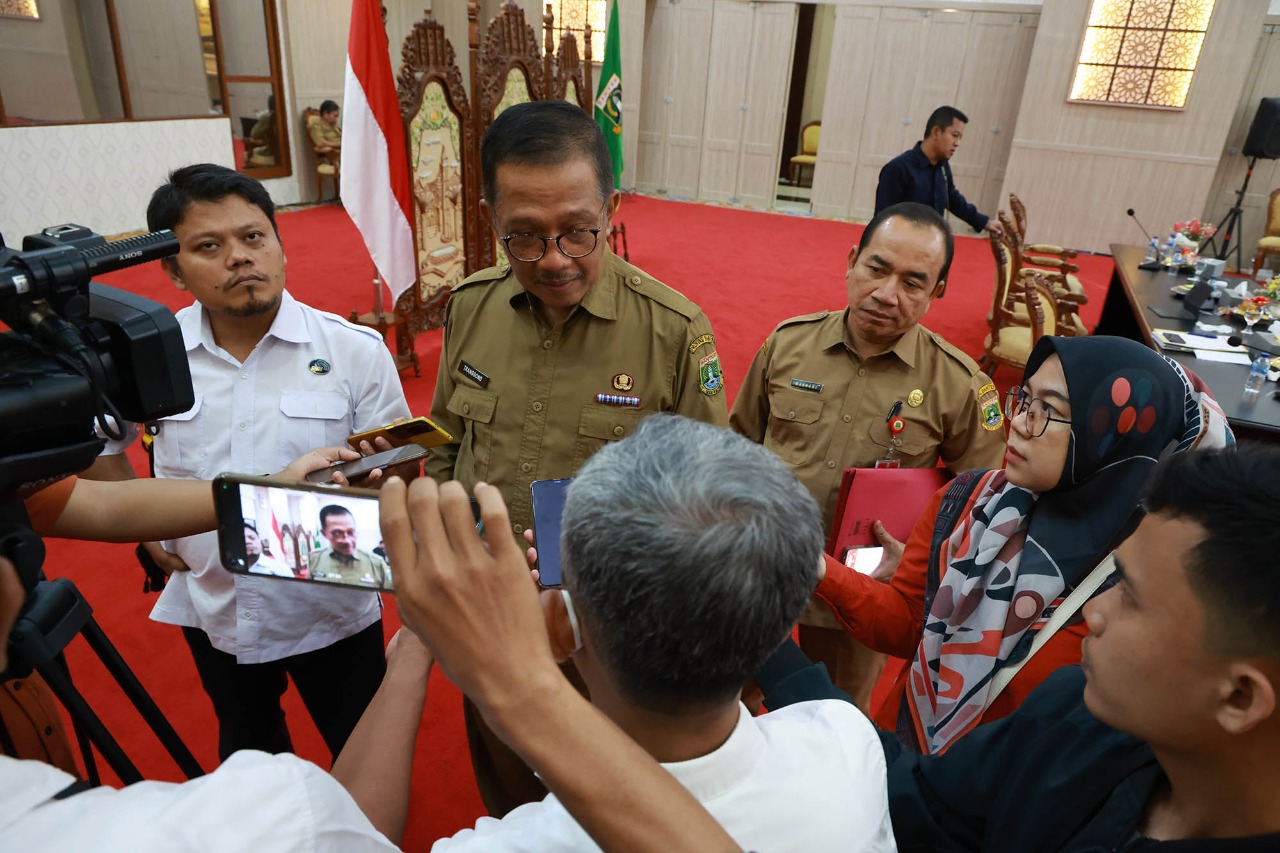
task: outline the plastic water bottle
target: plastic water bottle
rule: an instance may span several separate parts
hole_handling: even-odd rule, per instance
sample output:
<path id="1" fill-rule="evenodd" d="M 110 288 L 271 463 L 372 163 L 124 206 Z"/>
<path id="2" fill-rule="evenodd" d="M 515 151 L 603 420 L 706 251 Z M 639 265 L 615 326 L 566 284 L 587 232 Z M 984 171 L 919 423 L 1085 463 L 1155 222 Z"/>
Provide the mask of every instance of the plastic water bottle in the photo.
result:
<path id="1" fill-rule="evenodd" d="M 1144 259 L 1144 263 L 1158 262 L 1160 258 L 1160 247 L 1158 239 L 1153 236 L 1150 239 Z"/>
<path id="2" fill-rule="evenodd" d="M 1177 252 L 1175 238 L 1172 233 L 1166 242 L 1164 250 L 1164 262 L 1167 266 L 1167 270 L 1171 274 L 1175 273 L 1177 265 L 1175 259 Z"/>
<path id="3" fill-rule="evenodd" d="M 1250 397 L 1256 395 L 1262 390 L 1268 374 L 1271 357 L 1269 353 L 1260 353 L 1253 359 L 1244 390 L 1245 395 Z"/>

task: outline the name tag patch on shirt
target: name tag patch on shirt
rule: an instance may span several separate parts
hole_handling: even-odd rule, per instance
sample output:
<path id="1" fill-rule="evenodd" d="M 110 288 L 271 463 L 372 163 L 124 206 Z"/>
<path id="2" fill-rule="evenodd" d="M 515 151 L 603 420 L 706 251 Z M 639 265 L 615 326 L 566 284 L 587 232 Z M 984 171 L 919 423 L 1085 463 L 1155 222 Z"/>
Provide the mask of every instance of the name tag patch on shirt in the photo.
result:
<path id="1" fill-rule="evenodd" d="M 459 363 L 459 371 L 465 376 L 470 379 L 482 388 L 487 388 L 490 382 L 490 377 L 464 360 Z"/>
<path id="2" fill-rule="evenodd" d="M 824 384 L 805 380 L 793 378 L 790 382 L 790 385 L 795 388 L 816 393 L 821 393 Z"/>
<path id="3" fill-rule="evenodd" d="M 317 358 L 312 360 L 308 366 L 309 371 L 316 375 L 327 375 L 331 370 L 331 365 L 326 360 Z"/>

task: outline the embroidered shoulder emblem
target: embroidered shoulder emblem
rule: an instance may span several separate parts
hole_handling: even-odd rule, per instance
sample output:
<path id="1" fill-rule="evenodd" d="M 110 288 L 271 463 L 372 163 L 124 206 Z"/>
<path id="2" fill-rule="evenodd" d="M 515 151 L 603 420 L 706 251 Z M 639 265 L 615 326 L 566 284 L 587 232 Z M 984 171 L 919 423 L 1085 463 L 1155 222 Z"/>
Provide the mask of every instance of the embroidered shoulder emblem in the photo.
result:
<path id="1" fill-rule="evenodd" d="M 981 424 L 984 429 L 992 431 L 999 429 L 1003 426 L 1003 416 L 999 400 L 999 396 L 994 384 L 989 383 L 982 386 L 977 393 L 980 412 Z"/>
<path id="2" fill-rule="evenodd" d="M 699 384 L 701 392 L 712 397 L 717 394 L 723 389 L 724 382 L 722 370 L 718 354 L 714 350 L 711 354 L 701 359 L 699 363 Z"/>

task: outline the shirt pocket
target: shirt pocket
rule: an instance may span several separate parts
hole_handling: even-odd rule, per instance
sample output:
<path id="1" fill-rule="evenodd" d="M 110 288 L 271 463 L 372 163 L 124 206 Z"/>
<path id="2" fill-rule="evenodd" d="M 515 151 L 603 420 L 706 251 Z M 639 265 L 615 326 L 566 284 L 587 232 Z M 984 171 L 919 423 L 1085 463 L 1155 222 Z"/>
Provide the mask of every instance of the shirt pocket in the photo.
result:
<path id="1" fill-rule="evenodd" d="M 581 412 L 576 442 L 573 469 L 575 473 L 589 457 L 610 442 L 620 440 L 633 432 L 643 417 L 651 413 L 635 409 L 614 407 L 596 404 L 589 404 L 584 406 Z"/>
<path id="2" fill-rule="evenodd" d="M 817 447 L 821 437 L 821 417 L 824 406 L 823 400 L 810 393 L 781 390 L 771 393 L 769 399 L 770 411 L 764 446 L 790 465 L 798 466 L 825 453 L 825 447 Z"/>
<path id="3" fill-rule="evenodd" d="M 203 395 L 197 393 L 191 408 L 185 412 L 158 421 L 159 430 L 153 444 L 155 473 L 162 477 L 195 479 L 202 478 L 209 449 L 205 440 L 205 417 L 201 417 L 203 410 Z"/>
<path id="4" fill-rule="evenodd" d="M 335 391 L 282 390 L 280 397 L 279 410 L 289 423 L 279 429 L 280 453 L 282 459 L 291 460 L 314 448 L 344 445 L 352 430 L 349 396 L 344 393 Z"/>
<path id="5" fill-rule="evenodd" d="M 931 467 L 936 464 L 941 439 L 929 424 L 904 417 L 905 426 L 899 437 L 902 442 L 897 452 L 903 467 Z M 872 444 L 883 450 L 876 458 L 883 458 L 890 446 L 890 436 L 887 420 L 881 416 L 873 419 L 868 428 L 868 437 Z"/>
<path id="6" fill-rule="evenodd" d="M 448 411 L 463 420 L 463 435 L 455 437 L 459 444 L 455 468 L 455 477 L 470 469 L 475 481 L 482 481 L 488 477 L 492 440 L 492 423 L 499 399 L 497 393 L 457 385 L 447 405 Z"/>

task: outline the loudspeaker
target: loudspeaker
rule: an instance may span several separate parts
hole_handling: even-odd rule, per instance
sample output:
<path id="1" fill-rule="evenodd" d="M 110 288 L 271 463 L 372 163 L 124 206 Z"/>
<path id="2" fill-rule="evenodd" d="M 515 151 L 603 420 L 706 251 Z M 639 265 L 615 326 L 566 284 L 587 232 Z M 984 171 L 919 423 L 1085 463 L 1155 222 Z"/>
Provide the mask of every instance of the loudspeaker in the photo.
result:
<path id="1" fill-rule="evenodd" d="M 1266 159 L 1280 159 L 1280 98 L 1262 98 L 1243 148 L 1244 156 Z"/>

